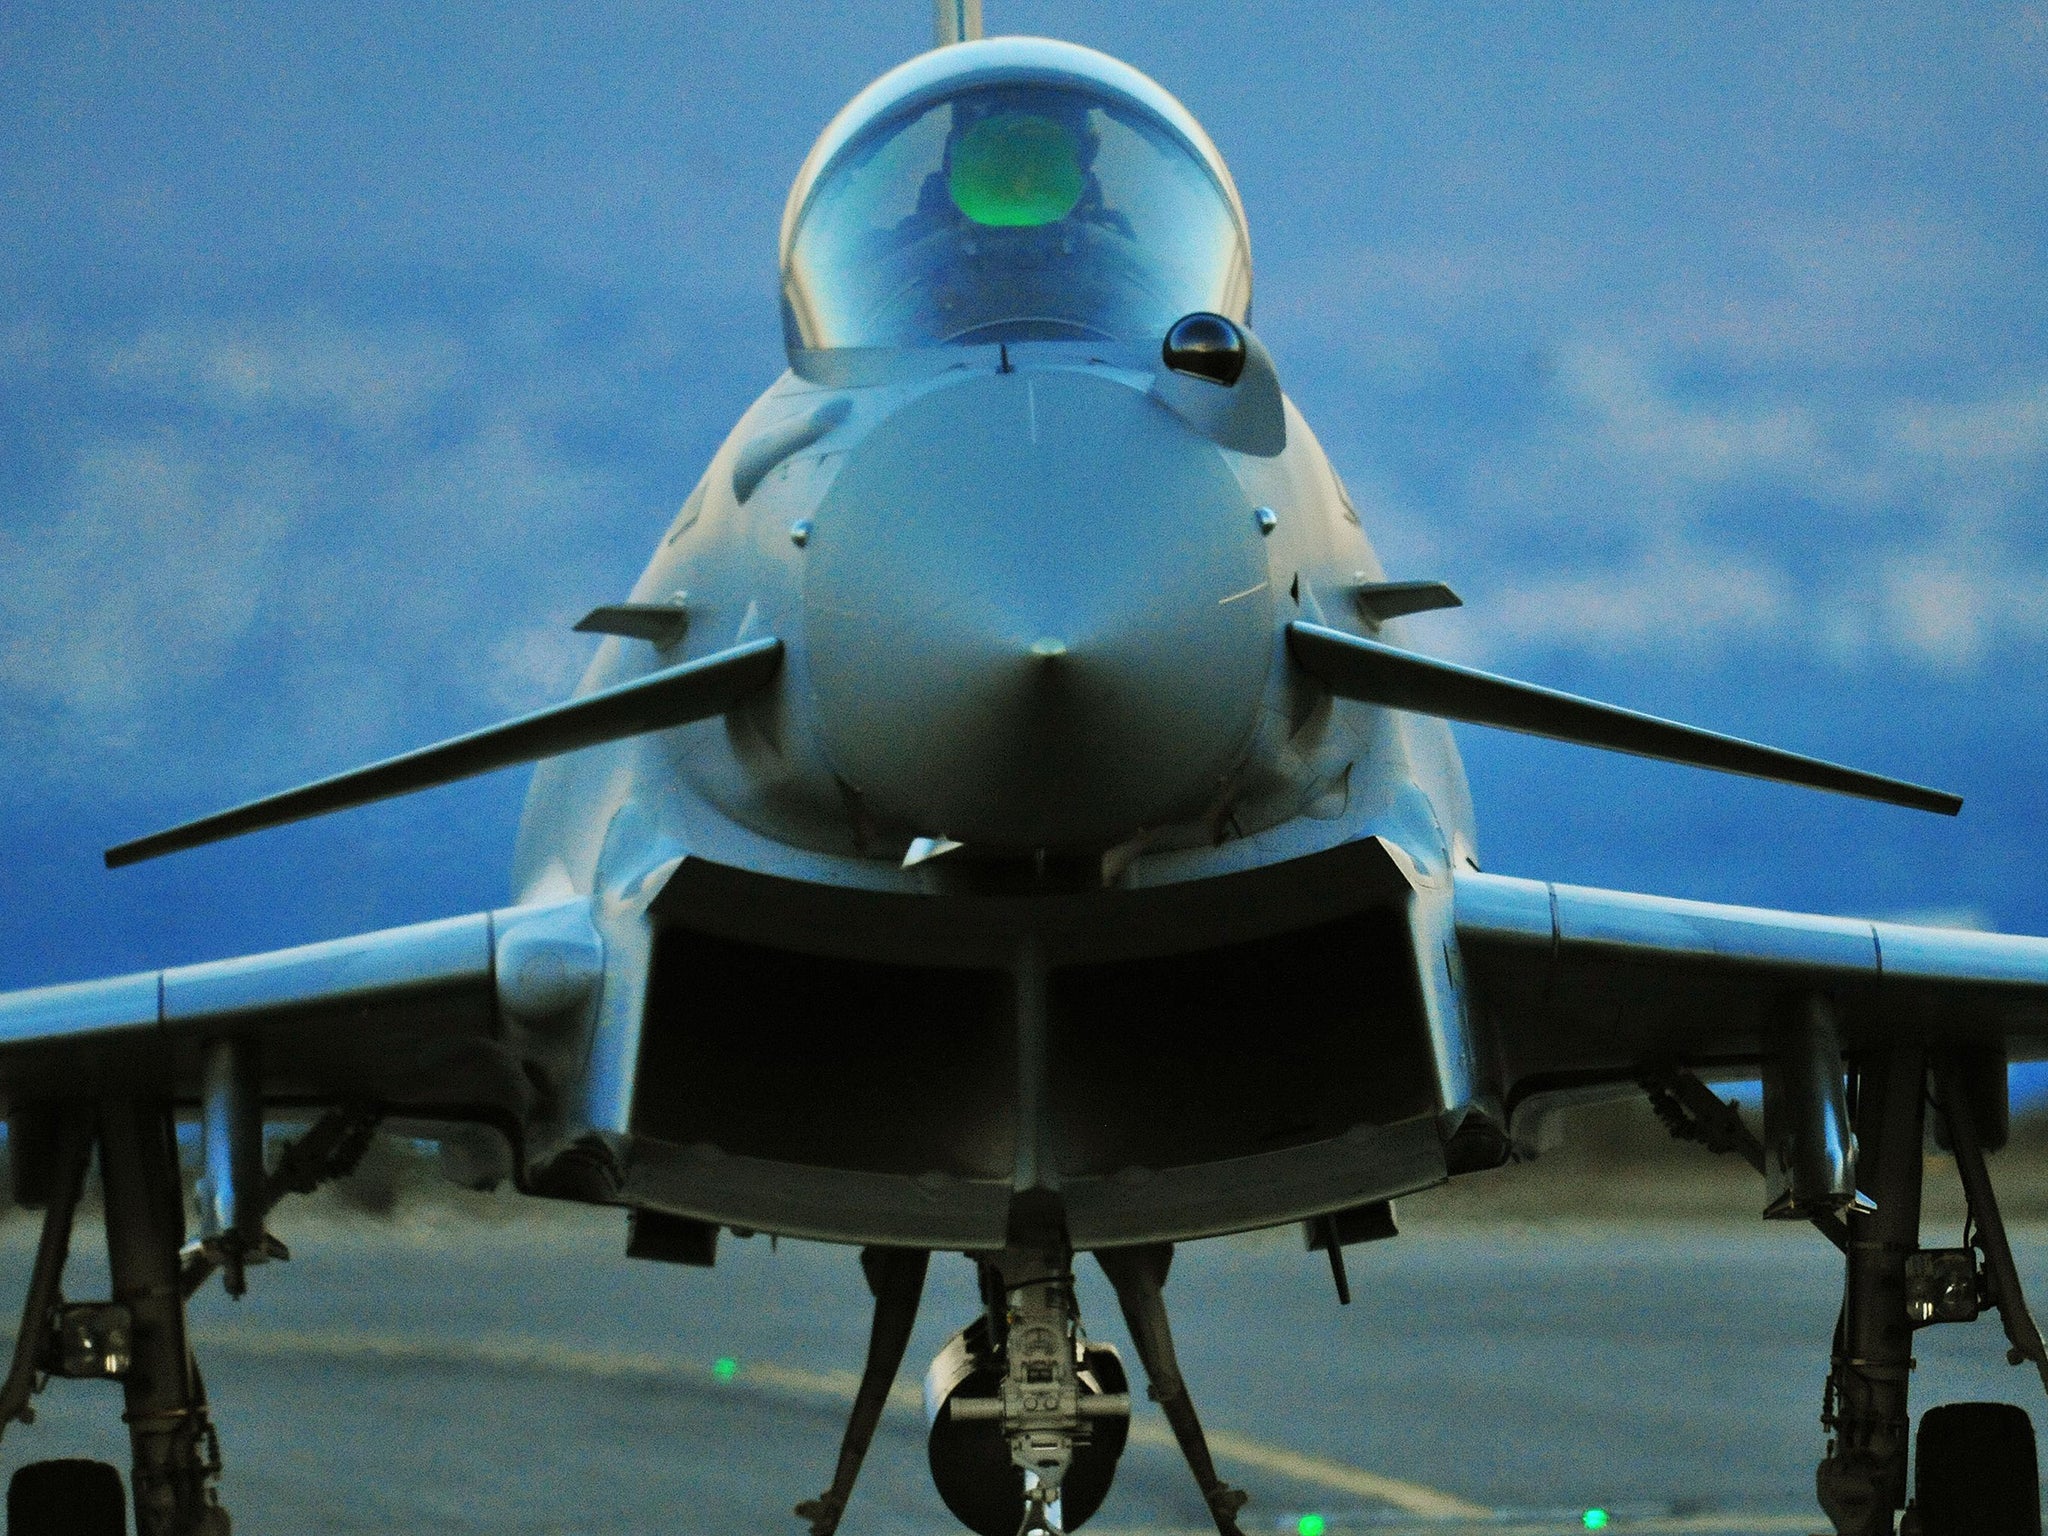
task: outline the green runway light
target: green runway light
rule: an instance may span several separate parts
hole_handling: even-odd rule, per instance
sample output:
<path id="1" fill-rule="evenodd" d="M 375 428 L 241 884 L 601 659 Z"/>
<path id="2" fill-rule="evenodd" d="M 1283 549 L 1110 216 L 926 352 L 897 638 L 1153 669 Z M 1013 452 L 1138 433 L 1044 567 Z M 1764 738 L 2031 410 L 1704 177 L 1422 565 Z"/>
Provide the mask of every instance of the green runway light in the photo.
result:
<path id="1" fill-rule="evenodd" d="M 1319 1514 L 1311 1513 L 1302 1516 L 1297 1523 L 1297 1536 L 1326 1536 L 1328 1527 L 1326 1519 Z"/>
<path id="2" fill-rule="evenodd" d="M 1611 1517 L 1607 1511 L 1596 1506 L 1585 1511 L 1582 1518 L 1583 1527 L 1588 1530 L 1604 1530 L 1609 1526 Z"/>
<path id="3" fill-rule="evenodd" d="M 717 1380 L 724 1382 L 732 1381 L 738 1373 L 738 1362 L 730 1357 L 720 1357 L 713 1364 L 712 1373 Z"/>

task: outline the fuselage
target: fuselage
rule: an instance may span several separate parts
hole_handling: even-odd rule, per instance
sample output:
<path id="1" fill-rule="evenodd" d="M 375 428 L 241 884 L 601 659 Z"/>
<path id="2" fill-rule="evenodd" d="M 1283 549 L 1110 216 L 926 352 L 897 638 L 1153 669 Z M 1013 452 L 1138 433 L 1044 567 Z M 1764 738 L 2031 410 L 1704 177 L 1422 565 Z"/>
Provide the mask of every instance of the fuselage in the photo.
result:
<path id="1" fill-rule="evenodd" d="M 517 890 L 592 890 L 630 876 L 630 842 L 672 846 L 746 870 L 827 885 L 937 894 L 962 867 L 1046 861 L 1114 888 L 1170 867 L 1176 879 L 1303 855 L 1405 814 L 1398 839 L 1431 863 L 1473 858 L 1476 848 L 1461 766 L 1442 723 L 1332 700 L 1285 665 L 1284 624 L 1295 618 L 1397 639 L 1402 620 L 1378 626 L 1357 609 L 1352 594 L 1385 575 L 1334 471 L 1291 402 L 1285 406 L 1286 447 L 1267 458 L 1216 445 L 1152 392 L 1159 369 L 1128 347 L 1024 342 L 867 360 L 877 379 L 839 387 L 787 373 L 745 414 L 686 502 L 631 594 L 636 603 L 679 602 L 688 626 L 671 644 L 607 638 L 577 691 L 584 694 L 768 633 L 789 647 L 781 684 L 742 715 L 544 764 L 530 793 L 514 876 Z M 961 851 L 903 869 L 905 850 L 923 836 L 961 842 Z M 604 843 L 625 805 L 644 829 Z"/>
<path id="2" fill-rule="evenodd" d="M 588 896 L 606 947 L 605 985 L 587 1052 L 560 1064 L 558 1135 L 602 1137 L 617 1150 L 630 1201 L 735 1226 L 939 1247 L 999 1244 L 1013 1193 L 1061 1190 L 1079 1244 L 1251 1227 L 1396 1193 L 1443 1176 L 1443 1139 L 1488 1092 L 1485 1057 L 1457 1007 L 1447 876 L 1477 858 L 1465 776 L 1441 722 L 1336 699 L 1289 661 L 1285 626 L 1296 619 L 1378 635 L 1356 594 L 1385 576 L 1342 485 L 1244 319 L 1250 276 L 1228 173 L 1179 105 L 1124 66 L 1067 46 L 1003 39 L 930 54 L 879 82 L 827 132 L 793 195 L 784 252 L 792 366 L 742 418 L 684 504 L 630 596 L 687 616 L 663 639 L 606 638 L 580 687 L 587 693 L 766 635 L 785 647 L 777 681 L 725 717 L 562 757 L 537 770 L 522 828 L 514 880 L 522 903 Z M 1218 224 L 1214 324 L 1240 347 L 1241 372 L 1211 378 L 1163 353 L 1160 333 L 1119 338 L 1038 314 L 1067 301 L 1043 273 L 1103 246 L 1113 290 L 1151 205 L 1120 188 L 1114 155 L 1158 155 L 1170 137 L 1209 170 L 1175 170 Z M 926 122 L 953 113 L 944 161 L 861 248 L 939 270 L 913 304 L 860 268 L 834 288 L 809 209 L 880 195 L 839 185 L 938 142 Z M 1014 266 L 1033 315 L 1010 325 L 984 322 L 1011 294 L 984 272 L 993 251 Z M 1079 157 L 1073 181 L 1014 160 L 1049 143 Z M 927 1107 L 915 1130 L 862 1105 L 905 1094 Z M 1084 296 L 1089 318 L 1159 300 Z M 907 331 L 903 346 L 874 345 L 875 313 Z M 962 185 L 971 154 L 1010 178 Z M 833 311 L 848 286 L 869 308 Z"/>

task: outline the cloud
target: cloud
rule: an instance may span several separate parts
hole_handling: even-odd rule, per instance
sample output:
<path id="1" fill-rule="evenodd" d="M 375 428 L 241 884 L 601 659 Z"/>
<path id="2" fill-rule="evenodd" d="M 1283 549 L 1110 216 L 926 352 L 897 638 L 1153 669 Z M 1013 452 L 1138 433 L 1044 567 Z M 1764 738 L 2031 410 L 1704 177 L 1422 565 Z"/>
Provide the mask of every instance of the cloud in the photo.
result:
<path id="1" fill-rule="evenodd" d="M 1852 196 L 1783 197 L 1701 151 L 1690 196 L 1714 187 L 1715 204 L 1502 204 L 1490 229 L 1450 207 L 1401 233 L 1344 242 L 1342 226 L 1261 282 L 1260 313 L 1292 375 L 1306 380 L 1304 406 L 1346 477 L 1381 490 L 1367 524 L 1397 565 L 1422 564 L 1465 591 L 1471 606 L 1435 631 L 1480 661 L 1532 646 L 1605 655 L 1729 658 L 1769 652 L 1854 668 L 1886 662 L 1945 676 L 1989 665 L 2002 648 L 2048 645 L 2048 380 L 2032 342 L 2045 322 L 2036 252 L 1951 182 L 1896 174 Z"/>
<path id="2" fill-rule="evenodd" d="M 1827 454 L 1812 406 L 1754 395 L 1727 402 L 1684 401 L 1656 379 L 1642 357 L 1617 345 L 1580 343 L 1561 349 L 1555 378 L 1561 411 L 1551 440 L 1537 444 L 1537 452 L 1558 462 L 1578 463 L 1655 493 L 1638 503 L 1646 508 L 1665 505 L 1673 498 L 1748 477 L 1812 477 L 1824 467 Z"/>
<path id="3" fill-rule="evenodd" d="M 568 628 L 584 606 L 625 587 L 618 530 L 648 498 L 629 486 L 646 469 L 647 438 L 631 426 L 639 401 L 617 399 L 644 363 L 626 342 L 564 343 L 534 305 L 520 305 L 515 322 L 456 308 L 435 322 L 355 323 L 337 316 L 214 324 L 187 317 L 152 323 L 130 334 L 60 334 L 51 346 L 88 362 L 81 394 L 63 401 L 38 465 L 15 465 L 18 491 L 0 529 L 0 721 L 39 749 L 23 770 L 96 791 L 147 795 L 175 782 L 221 798 L 307 777 L 560 697 L 575 681 L 590 644 Z M 617 409 L 626 422 L 596 446 L 572 440 L 597 410 Z M 133 782 L 132 752 L 149 749 L 153 782 Z"/>
<path id="4" fill-rule="evenodd" d="M 1988 340 L 1981 326 L 1958 324 L 1963 316 L 2005 305 L 2028 286 L 2029 262 L 1989 231 L 1972 227 L 1949 211 L 1898 202 L 1853 209 L 1755 207 L 1737 212 L 1708 249 L 1665 252 L 1664 276 L 1649 290 L 1655 301 L 1626 307 L 1632 336 L 1667 356 L 1682 355 L 1748 370 L 1782 369 L 1800 372 L 1898 368 L 1919 360 L 1962 361 Z"/>
<path id="5" fill-rule="evenodd" d="M 254 412 L 288 412 L 315 416 L 346 431 L 389 430 L 415 417 L 452 382 L 465 361 L 463 348 L 451 337 L 419 330 L 365 329 L 312 319 L 268 324 L 243 322 L 217 328 L 191 323 L 158 327 L 101 349 L 97 371 L 106 383 L 236 416 Z"/>
<path id="6" fill-rule="evenodd" d="M 1435 647 L 1485 665 L 1530 648 L 1713 665 L 1764 653 L 1850 669 L 1889 663 L 1949 678 L 1990 664 L 2001 648 L 2048 646 L 2048 378 L 2036 370 L 1946 376 L 1939 394 L 1917 368 L 1877 374 L 1830 363 L 1729 373 L 1653 328 L 1578 324 L 1505 374 L 1496 354 L 1461 355 L 1454 335 L 1391 362 L 1402 336 L 1373 342 L 1352 363 L 1360 382 L 1315 423 L 1391 569 L 1451 580 L 1469 605 L 1426 631 Z"/>
<path id="7" fill-rule="evenodd" d="M 1936 554 L 1933 558 L 1916 560 L 1905 556 L 1893 556 L 1882 573 L 1883 605 L 1888 629 L 1898 648 L 1931 665 L 1953 670 L 1966 667 L 1982 654 L 1993 612 L 1993 596 L 1980 572 L 1973 572 Z"/>
<path id="8" fill-rule="evenodd" d="M 0 590 L 0 686 L 12 711 L 49 712 L 80 727 L 86 746 L 126 736 L 140 722 L 148 702 L 166 692 L 188 692 L 217 680 L 254 619 L 268 567 L 303 511 L 307 468 L 289 455 L 267 455 L 225 463 L 195 451 L 172 434 L 98 441 L 81 449 L 56 503 L 20 525 L 0 527 L 0 564 L 10 575 Z"/>
<path id="9" fill-rule="evenodd" d="M 556 614 L 548 624 L 521 627 L 502 635 L 490 651 L 491 698 L 505 711 L 529 710 L 565 697 L 588 665 L 593 647 L 590 638 L 573 633 L 574 617 L 565 612 Z"/>
<path id="10" fill-rule="evenodd" d="M 1895 654 L 1948 673 L 1971 670 L 1999 643 L 2038 644 L 2048 639 L 2048 570 L 2015 559 L 2007 549 L 1959 542 L 1888 554 L 1877 571 L 1879 594 L 1872 607 Z"/>
<path id="11" fill-rule="evenodd" d="M 2031 539 L 2037 537 L 2048 483 L 2048 381 L 2028 382 L 1974 399 L 1902 402 L 1881 416 L 1877 433 L 1905 493 L 1915 495 L 1958 541 L 2003 533 Z"/>
<path id="12" fill-rule="evenodd" d="M 1770 565 L 1678 545 L 1648 550 L 1627 565 L 1511 581 L 1490 596 L 1481 625 L 1494 646 L 1567 646 L 1612 655 L 1683 652 L 1697 659 L 1711 659 L 1731 644 L 1781 636 L 1797 608 L 1788 577 Z"/>
<path id="13" fill-rule="evenodd" d="M 1753 647 L 1856 666 L 1885 658 L 1950 674 L 1980 665 L 1998 646 L 2048 644 L 2048 562 L 2043 559 L 2040 510 L 2048 491 L 2048 382 L 2023 379 L 1952 400 L 1814 386 L 1795 397 L 1787 384 L 1684 388 L 1630 346 L 1608 339 L 1563 347 L 1530 424 L 1474 454 L 1459 497 L 1434 509 L 1435 542 L 1481 562 L 1465 633 L 1481 654 L 1532 645 L 1607 655 L 1660 653 L 1697 659 Z"/>

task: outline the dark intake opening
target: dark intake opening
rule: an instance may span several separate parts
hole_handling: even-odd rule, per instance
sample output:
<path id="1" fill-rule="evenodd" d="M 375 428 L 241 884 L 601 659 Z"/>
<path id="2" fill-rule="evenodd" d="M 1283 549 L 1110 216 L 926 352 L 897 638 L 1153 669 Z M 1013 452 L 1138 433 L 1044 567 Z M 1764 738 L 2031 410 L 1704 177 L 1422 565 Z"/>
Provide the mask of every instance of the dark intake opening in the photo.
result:
<path id="1" fill-rule="evenodd" d="M 966 1177 L 1008 1179 L 1014 1164 L 1016 1076 L 1011 982 L 1004 972 L 908 967 L 806 955 L 671 929 L 658 936 L 653 961 L 632 1120 L 634 1133 L 677 1144 L 710 1143 L 729 1153 L 858 1171 L 914 1175 L 935 1170 Z"/>
<path id="2" fill-rule="evenodd" d="M 1388 1124 L 1433 1110 L 1435 1065 L 1421 1008 L 1409 930 L 1402 912 L 1385 908 L 1257 941 L 1190 954 L 1061 969 L 1051 979 L 1050 1077 L 1055 1158 L 1065 1174 L 1108 1174 L 1130 1166 L 1166 1168 L 1258 1153 L 1333 1137 L 1361 1122 Z"/>

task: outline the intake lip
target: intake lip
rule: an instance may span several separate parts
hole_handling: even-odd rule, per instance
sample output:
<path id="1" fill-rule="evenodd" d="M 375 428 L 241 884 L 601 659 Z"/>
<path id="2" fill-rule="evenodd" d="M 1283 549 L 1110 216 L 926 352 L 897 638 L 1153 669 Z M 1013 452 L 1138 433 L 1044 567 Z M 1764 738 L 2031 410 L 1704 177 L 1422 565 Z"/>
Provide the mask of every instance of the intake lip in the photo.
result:
<path id="1" fill-rule="evenodd" d="M 1218 450 L 1141 392 L 1086 370 L 1027 370 L 979 376 L 918 398 L 879 425 L 851 454 L 818 510 L 805 560 L 804 602 L 815 713 L 827 758 L 873 813 L 905 828 L 995 849 L 1098 849 L 1202 813 L 1249 743 L 1277 646 L 1266 560 L 1246 498 Z"/>

